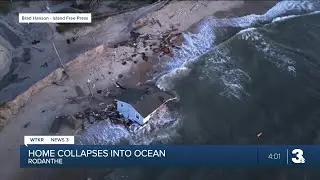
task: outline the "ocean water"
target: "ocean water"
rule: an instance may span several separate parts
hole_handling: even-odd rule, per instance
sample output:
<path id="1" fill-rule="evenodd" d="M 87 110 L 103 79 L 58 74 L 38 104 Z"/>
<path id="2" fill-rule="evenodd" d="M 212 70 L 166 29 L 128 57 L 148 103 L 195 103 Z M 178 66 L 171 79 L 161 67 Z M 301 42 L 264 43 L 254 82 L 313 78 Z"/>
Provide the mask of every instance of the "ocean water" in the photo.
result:
<path id="1" fill-rule="evenodd" d="M 200 30 L 198 34 L 184 33 L 186 41 L 180 48 L 174 51 L 175 56 L 172 61 L 164 66 L 164 71 L 160 74 L 155 75 L 156 84 L 161 89 L 167 91 L 174 91 L 180 99 L 177 107 L 174 111 L 180 115 L 176 120 L 180 122 L 174 129 L 174 134 L 172 129 L 160 136 L 171 140 L 164 143 L 193 145 L 204 144 L 320 144 L 320 55 L 320 1 L 281 1 L 263 15 L 249 15 L 244 17 L 224 19 L 218 19 L 211 17 L 204 19 L 199 25 Z M 320 179 L 320 171 L 303 169 L 208 169 L 199 168 L 185 169 L 159 168 L 136 168 L 132 169 L 118 169 L 104 179 L 120 178 L 134 180 L 175 180 L 238 179 L 245 180 L 249 179 L 306 180 Z M 152 138 L 153 142 L 162 143 L 156 138 Z M 261 137 L 257 138 L 258 133 L 262 133 Z"/>

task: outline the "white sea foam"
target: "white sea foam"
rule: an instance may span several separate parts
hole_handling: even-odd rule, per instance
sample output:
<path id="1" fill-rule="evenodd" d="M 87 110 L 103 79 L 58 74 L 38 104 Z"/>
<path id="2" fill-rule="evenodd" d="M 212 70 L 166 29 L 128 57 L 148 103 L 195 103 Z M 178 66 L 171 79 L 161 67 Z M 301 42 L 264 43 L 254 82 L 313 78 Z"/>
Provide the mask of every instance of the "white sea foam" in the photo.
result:
<path id="1" fill-rule="evenodd" d="M 239 37 L 246 40 L 250 40 L 248 42 L 254 46 L 255 46 L 257 50 L 263 53 L 271 63 L 275 64 L 279 69 L 283 70 L 287 70 L 294 75 L 295 75 L 295 63 L 292 59 L 287 56 L 282 52 L 282 48 L 280 47 L 271 40 L 263 36 L 259 33 L 257 29 L 253 29 L 249 31 L 242 31 L 238 33 Z"/>
<path id="2" fill-rule="evenodd" d="M 213 51 L 209 53 L 210 58 L 206 60 L 201 70 L 206 76 L 210 81 L 215 81 L 217 80 L 224 85 L 224 90 L 220 94 L 230 98 L 235 98 L 240 99 L 244 95 L 249 95 L 247 92 L 246 94 L 243 84 L 251 81 L 250 76 L 242 70 L 236 67 L 237 66 L 233 63 L 237 61 L 236 57 L 231 57 L 230 53 L 231 53 L 230 49 L 223 46 L 218 46 Z"/>
<path id="3" fill-rule="evenodd" d="M 126 140 L 129 136 L 129 132 L 121 126 L 120 125 L 116 125 L 112 123 L 109 121 L 101 121 L 101 122 L 94 124 L 91 125 L 87 128 L 85 132 L 83 132 L 77 136 L 76 137 L 76 142 L 79 144 L 97 144 L 95 145 L 102 144 L 111 144 L 113 145 L 119 143 L 121 139 L 126 138 Z"/>
<path id="4" fill-rule="evenodd" d="M 289 19 L 299 16 L 300 15 L 288 15 L 290 16 L 278 17 L 272 20 L 272 23 L 277 22 L 279 22 Z"/>
<path id="5" fill-rule="evenodd" d="M 255 32 L 251 27 L 252 25 L 269 23 L 273 20 L 285 16 L 290 16 L 304 14 L 320 10 L 320 5 L 319 1 L 280 1 L 263 15 L 257 15 L 253 14 L 236 18 L 228 18 L 218 19 L 213 17 L 209 17 L 202 21 L 199 25 L 200 30 L 198 34 L 185 33 L 184 36 L 186 41 L 180 48 L 174 50 L 174 56 L 168 64 L 167 72 L 156 81 L 156 85 L 161 89 L 167 91 L 172 90 L 175 81 L 180 78 L 187 75 L 190 71 L 190 67 L 186 67 L 187 62 L 193 62 L 198 59 L 201 55 L 206 53 L 215 47 L 215 41 L 216 37 L 215 32 L 215 28 L 220 27 L 232 27 L 249 28 L 243 30 L 241 32 L 244 39 L 251 41 L 259 41 L 258 48 L 271 57 L 277 57 L 278 61 L 274 62 L 279 68 L 286 69 L 291 73 L 295 74 L 295 70 L 294 63 L 287 57 L 279 52 L 264 39 L 260 39 L 261 35 Z M 228 56 L 215 60 L 217 67 L 216 69 L 225 70 L 224 75 L 220 77 L 226 87 L 227 93 L 232 94 L 239 99 L 239 95 L 243 93 L 243 86 L 239 83 L 243 82 L 236 78 L 230 78 L 230 76 L 240 77 L 239 76 L 240 69 L 230 69 L 223 67 L 227 63 L 223 63 Z M 246 30 L 249 33 L 245 33 Z"/>
<path id="6" fill-rule="evenodd" d="M 272 23 L 277 22 L 281 22 L 285 20 L 290 19 L 301 16 L 302 15 L 287 15 L 289 16 L 278 17 L 272 20 Z M 309 15 L 316 14 L 320 13 L 320 11 L 317 11 L 313 12 L 305 14 L 305 15 Z"/>

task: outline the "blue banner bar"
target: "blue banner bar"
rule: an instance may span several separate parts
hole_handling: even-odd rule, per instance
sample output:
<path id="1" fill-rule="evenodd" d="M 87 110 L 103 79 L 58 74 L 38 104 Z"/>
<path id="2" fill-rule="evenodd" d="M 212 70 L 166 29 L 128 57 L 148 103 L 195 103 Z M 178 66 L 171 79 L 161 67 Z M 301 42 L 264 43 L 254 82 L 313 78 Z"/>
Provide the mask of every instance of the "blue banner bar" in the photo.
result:
<path id="1" fill-rule="evenodd" d="M 148 167 L 152 166 L 173 167 L 320 167 L 320 146 L 229 146 L 216 146 L 212 145 L 204 146 L 117 146 L 93 146 L 71 145 L 36 145 L 26 146 L 22 145 L 20 148 L 20 164 L 21 168 L 52 168 L 75 167 Z"/>

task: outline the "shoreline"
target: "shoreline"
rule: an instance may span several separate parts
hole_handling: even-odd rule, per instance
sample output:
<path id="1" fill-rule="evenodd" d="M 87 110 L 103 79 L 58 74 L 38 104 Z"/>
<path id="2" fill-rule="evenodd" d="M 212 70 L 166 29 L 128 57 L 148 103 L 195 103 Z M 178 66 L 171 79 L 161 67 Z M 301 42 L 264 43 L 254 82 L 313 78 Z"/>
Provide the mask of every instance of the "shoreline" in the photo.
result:
<path id="1" fill-rule="evenodd" d="M 90 79 L 91 87 L 95 86 L 94 91 L 96 95 L 101 97 L 105 95 L 97 93 L 98 89 L 105 93 L 114 87 L 114 82 L 117 81 L 126 87 L 134 88 L 150 78 L 150 72 L 159 61 L 166 61 L 170 58 L 170 54 L 161 58 L 162 60 L 158 59 L 158 54 L 153 54 L 153 49 L 149 46 L 155 43 L 160 43 L 161 35 L 174 28 L 178 28 L 177 33 L 185 32 L 191 29 L 202 19 L 219 11 L 231 11 L 235 8 L 241 9 L 243 2 L 223 1 L 193 2 L 190 1 L 186 2 L 171 2 L 163 8 L 148 15 L 138 20 L 136 26 L 141 27 L 136 29 L 136 32 L 142 35 L 147 34 L 158 37 L 155 41 L 148 39 L 141 38 L 137 45 L 129 43 L 120 44 L 118 47 L 109 47 L 113 43 L 108 42 L 84 53 L 66 65 L 67 73 L 69 77 L 67 79 L 61 67 L 31 87 L 25 92 L 12 101 L 7 104 L 8 108 L 4 110 L 0 108 L 1 116 L 5 116 L 6 120 L 1 122 L 0 126 L 5 126 L 0 133 L 0 152 L 7 152 L 0 155 L 1 160 L 8 163 L 1 171 L 5 178 L 10 179 L 27 179 L 34 178 L 42 170 L 29 170 L 25 172 L 18 168 L 18 157 L 12 158 L 14 154 L 18 153 L 18 146 L 23 143 L 23 135 L 47 134 L 50 125 L 55 116 L 64 113 L 75 113 L 82 108 L 80 104 L 69 104 L 67 98 L 79 96 L 74 86 L 79 86 L 85 95 L 90 95 L 87 85 L 87 80 Z M 105 174 L 105 171 L 100 170 L 84 169 L 80 174 L 78 169 L 71 173 L 69 168 L 64 170 L 45 170 L 41 172 L 46 175 L 46 179 L 48 174 L 55 175 L 52 179 L 75 179 L 92 177 L 96 174 Z M 248 9 L 244 8 L 248 15 L 253 9 Z M 27 128 L 23 128 L 26 123 L 30 123 Z M 53 85 L 52 82 L 58 82 L 59 85 Z M 189 17 L 185 17 L 186 13 L 190 13 Z M 146 22 L 147 26 L 140 26 Z M 160 51 L 167 52 L 167 48 Z M 101 40 L 108 37 L 102 36 Z M 176 23 L 172 28 L 172 22 Z M 110 39 L 116 39 L 114 36 Z M 182 39 L 176 43 L 182 42 Z M 268 9 L 263 9 L 263 12 Z M 161 25 L 156 22 L 159 21 Z"/>

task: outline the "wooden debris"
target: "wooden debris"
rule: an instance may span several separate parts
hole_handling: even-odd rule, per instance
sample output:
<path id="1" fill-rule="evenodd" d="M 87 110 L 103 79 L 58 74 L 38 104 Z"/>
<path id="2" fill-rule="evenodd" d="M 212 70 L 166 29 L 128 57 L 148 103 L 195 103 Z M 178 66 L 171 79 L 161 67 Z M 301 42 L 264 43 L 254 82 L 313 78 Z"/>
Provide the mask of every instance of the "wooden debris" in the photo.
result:
<path id="1" fill-rule="evenodd" d="M 148 61 L 148 58 L 145 53 L 141 53 L 142 57 L 142 58 L 144 61 Z"/>
<path id="2" fill-rule="evenodd" d="M 190 9 L 189 11 L 191 11 L 195 8 L 197 4 L 194 4 Z"/>
<path id="3" fill-rule="evenodd" d="M 78 38 L 79 37 L 72 37 L 72 41 L 75 42 Z"/>
<path id="4" fill-rule="evenodd" d="M 40 66 L 40 68 L 44 68 L 48 67 L 48 63 L 46 61 L 44 64 Z"/>
<path id="5" fill-rule="evenodd" d="M 32 42 L 32 46 L 33 45 L 40 43 L 40 41 L 38 40 L 33 40 Z"/>
<path id="6" fill-rule="evenodd" d="M 124 126 L 124 127 L 128 128 L 135 122 L 128 119 L 125 119 L 123 115 L 117 111 L 116 103 L 115 99 L 111 104 L 107 105 L 107 107 L 95 109 L 88 108 L 86 109 L 82 112 L 78 112 L 72 115 L 65 115 L 57 116 L 54 121 L 51 127 L 50 132 L 53 133 L 58 133 L 60 129 L 61 125 L 66 125 L 75 130 L 81 130 L 79 129 L 85 130 L 86 128 L 86 122 L 90 123 L 88 124 L 93 124 L 98 121 L 109 121 L 115 124 L 119 124 Z M 100 103 L 99 106 L 104 104 L 105 103 Z"/>
<path id="7" fill-rule="evenodd" d="M 124 90 L 127 90 L 127 88 L 126 88 L 119 83 L 117 82 L 115 82 L 116 86 L 117 87 Z"/>
<path id="8" fill-rule="evenodd" d="M 26 122 L 28 123 L 24 124 L 23 128 L 28 128 L 31 123 L 32 122 Z"/>
<path id="9" fill-rule="evenodd" d="M 78 112 L 73 116 L 76 118 L 80 119 L 84 119 L 85 117 L 85 116 L 82 112 Z"/>
<path id="10" fill-rule="evenodd" d="M 156 23 L 160 26 L 158 27 L 162 27 L 162 26 L 159 20 L 156 20 Z"/>
<path id="11" fill-rule="evenodd" d="M 163 47 L 162 50 L 163 53 L 167 54 L 171 53 L 171 50 L 167 47 Z"/>
<path id="12" fill-rule="evenodd" d="M 257 138 L 260 138 L 263 134 L 261 131 L 258 135 L 257 133 Z"/>
<path id="13" fill-rule="evenodd" d="M 86 85 L 87 83 L 87 86 L 91 95 L 91 97 L 94 97 L 93 91 L 92 90 L 90 84 L 91 81 L 88 79 Z"/>

